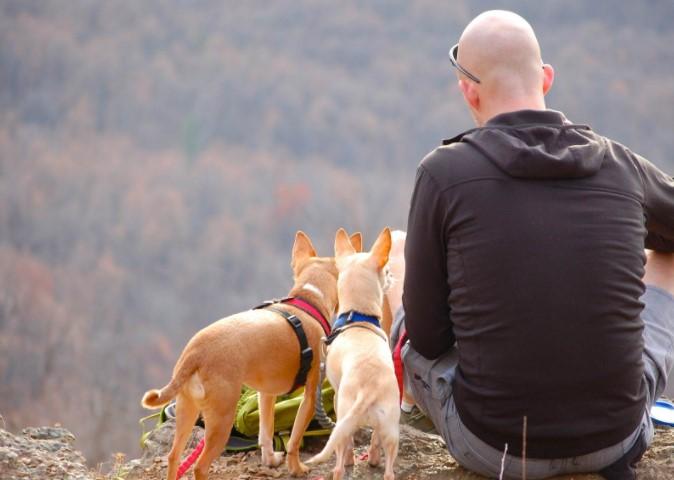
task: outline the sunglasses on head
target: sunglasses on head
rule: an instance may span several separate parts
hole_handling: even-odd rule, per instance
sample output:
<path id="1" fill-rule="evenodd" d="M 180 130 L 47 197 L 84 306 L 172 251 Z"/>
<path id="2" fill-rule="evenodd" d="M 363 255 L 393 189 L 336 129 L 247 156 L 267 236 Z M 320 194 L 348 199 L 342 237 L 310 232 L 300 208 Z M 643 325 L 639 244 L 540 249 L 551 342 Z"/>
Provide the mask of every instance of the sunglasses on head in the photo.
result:
<path id="1" fill-rule="evenodd" d="M 452 65 L 454 67 L 460 72 L 471 80 L 478 84 L 481 83 L 480 79 L 476 76 L 468 71 L 459 64 L 457 60 L 458 56 L 458 51 L 459 45 L 458 43 L 449 49 L 449 58 Z M 542 68 L 545 69 L 545 65 L 543 65 Z"/>
<path id="2" fill-rule="evenodd" d="M 452 65 L 454 67 L 460 72 L 471 80 L 478 84 L 481 83 L 480 79 L 476 76 L 472 74 L 460 65 L 457 60 L 458 56 L 458 51 L 459 45 L 458 43 L 449 49 L 449 58 Z"/>

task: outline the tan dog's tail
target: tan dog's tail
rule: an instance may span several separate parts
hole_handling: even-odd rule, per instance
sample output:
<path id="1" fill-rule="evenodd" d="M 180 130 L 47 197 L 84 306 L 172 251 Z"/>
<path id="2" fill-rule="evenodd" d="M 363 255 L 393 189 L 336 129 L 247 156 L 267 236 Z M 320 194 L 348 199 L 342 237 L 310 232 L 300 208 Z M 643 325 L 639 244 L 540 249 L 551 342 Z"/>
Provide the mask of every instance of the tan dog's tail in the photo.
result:
<path id="1" fill-rule="evenodd" d="M 150 409 L 154 409 L 162 407 L 175 397 L 177 390 L 174 383 L 172 382 L 160 390 L 154 389 L 147 391 L 144 395 L 141 404 L 144 408 Z"/>
<path id="2" fill-rule="evenodd" d="M 190 378 L 197 368 L 196 362 L 193 360 L 193 356 L 190 356 L 185 359 L 181 358 L 170 382 L 160 390 L 156 389 L 148 390 L 144 395 L 142 399 L 141 404 L 144 408 L 151 409 L 159 408 L 170 402 L 178 393 L 182 387 Z"/>
<path id="3" fill-rule="evenodd" d="M 351 408 L 343 418 L 339 419 L 330 436 L 323 450 L 305 463 L 320 463 L 329 459 L 337 446 L 343 442 L 347 442 L 357 429 L 359 420 L 365 413 L 370 404 L 366 396 L 360 391 Z"/>

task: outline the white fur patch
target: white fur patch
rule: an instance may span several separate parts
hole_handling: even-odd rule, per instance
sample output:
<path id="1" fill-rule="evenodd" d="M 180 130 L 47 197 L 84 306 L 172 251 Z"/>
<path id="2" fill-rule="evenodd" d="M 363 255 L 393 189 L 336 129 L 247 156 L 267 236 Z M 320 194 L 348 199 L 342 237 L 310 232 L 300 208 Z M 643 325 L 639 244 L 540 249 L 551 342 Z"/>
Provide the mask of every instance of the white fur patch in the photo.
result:
<path id="1" fill-rule="evenodd" d="M 205 390 L 203 385 L 197 372 L 190 377 L 188 386 L 191 396 L 195 399 L 203 399 L 205 395 Z"/>
<path id="2" fill-rule="evenodd" d="M 319 288 L 314 285 L 309 283 L 305 283 L 302 288 L 312 292 L 319 296 L 319 297 L 323 299 L 324 297 L 323 293 Z"/>

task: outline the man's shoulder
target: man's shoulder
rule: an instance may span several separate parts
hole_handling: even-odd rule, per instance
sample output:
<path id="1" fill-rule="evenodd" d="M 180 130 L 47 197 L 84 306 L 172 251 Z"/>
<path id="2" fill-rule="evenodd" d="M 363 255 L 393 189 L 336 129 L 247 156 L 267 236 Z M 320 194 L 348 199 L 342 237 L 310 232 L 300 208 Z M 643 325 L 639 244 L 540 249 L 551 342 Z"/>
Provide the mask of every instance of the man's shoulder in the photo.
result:
<path id="1" fill-rule="evenodd" d="M 468 131 L 462 134 L 449 140 L 443 140 L 442 144 L 435 148 L 424 157 L 420 163 L 422 169 L 440 183 L 448 186 L 454 183 L 476 176 L 490 175 L 494 174 L 500 176 L 501 172 L 477 149 L 468 143 L 461 140 Z"/>

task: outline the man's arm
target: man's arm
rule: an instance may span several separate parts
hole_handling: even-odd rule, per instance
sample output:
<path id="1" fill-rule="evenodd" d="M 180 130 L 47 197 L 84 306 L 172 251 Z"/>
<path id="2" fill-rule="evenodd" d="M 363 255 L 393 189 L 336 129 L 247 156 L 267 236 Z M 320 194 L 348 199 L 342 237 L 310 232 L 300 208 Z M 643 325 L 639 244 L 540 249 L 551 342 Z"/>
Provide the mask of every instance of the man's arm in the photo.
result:
<path id="1" fill-rule="evenodd" d="M 641 175 L 644 189 L 644 207 L 646 218 L 646 226 L 648 233 L 644 243 L 646 248 L 662 252 L 674 252 L 674 179 L 664 173 L 649 161 L 640 156 L 636 155 L 636 163 Z"/>
<path id="2" fill-rule="evenodd" d="M 448 298 L 450 290 L 447 281 L 445 231 L 444 225 L 447 214 L 446 208 L 437 183 L 421 164 L 418 169 L 410 207 L 405 253 L 406 270 L 404 283 L 403 300 L 407 333 L 414 349 L 426 358 L 436 358 L 453 346 L 455 341 L 448 303 Z"/>

